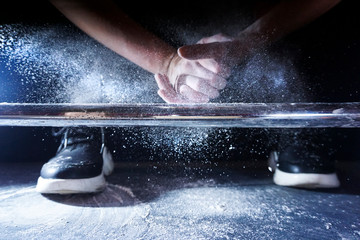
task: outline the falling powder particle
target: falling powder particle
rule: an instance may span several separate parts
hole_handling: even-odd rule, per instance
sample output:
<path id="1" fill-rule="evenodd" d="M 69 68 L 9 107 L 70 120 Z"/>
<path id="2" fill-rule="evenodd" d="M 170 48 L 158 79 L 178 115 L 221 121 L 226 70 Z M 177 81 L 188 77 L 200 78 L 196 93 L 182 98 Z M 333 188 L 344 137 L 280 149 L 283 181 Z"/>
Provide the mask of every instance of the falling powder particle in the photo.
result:
<path id="1" fill-rule="evenodd" d="M 103 46 L 73 26 L 61 24 L 45 24 L 40 26 L 17 24 L 0 25 L 0 57 L 8 71 L 22 77 L 12 82 L 19 82 L 17 90 L 23 93 L 25 102 L 41 102 L 54 103 L 59 102 L 82 103 L 163 103 L 162 99 L 157 95 L 157 86 L 153 76 L 147 72 Z M 121 146 L 130 147 L 138 144 L 146 148 L 152 153 L 162 155 L 164 159 L 203 159 L 208 163 L 215 159 L 225 158 L 237 151 L 249 151 L 255 154 L 263 154 L 262 146 L 250 146 L 251 149 L 242 149 L 234 144 L 233 133 L 231 129 L 199 128 L 187 128 L 134 128 L 129 131 Z M 285 59 L 273 56 L 269 53 L 263 53 L 255 56 L 241 68 L 235 69 L 233 76 L 228 82 L 228 86 L 215 101 L 224 102 L 261 102 L 292 99 L 299 100 L 299 95 L 301 88 L 293 87 L 291 81 L 297 78 L 296 70 L 287 55 Z M 297 90 L 292 92 L 292 88 Z"/>
<path id="2" fill-rule="evenodd" d="M 27 26 L 20 24 L 1 25 L 0 32 L 0 57 L 5 64 L 8 71 L 16 73 L 23 78 L 15 80 L 21 82 L 18 91 L 27 90 L 25 102 L 60 102 L 83 103 L 108 102 L 149 102 L 160 101 L 156 93 L 156 84 L 153 77 L 133 64 L 106 48 L 78 30 L 68 26 L 59 25 Z"/>

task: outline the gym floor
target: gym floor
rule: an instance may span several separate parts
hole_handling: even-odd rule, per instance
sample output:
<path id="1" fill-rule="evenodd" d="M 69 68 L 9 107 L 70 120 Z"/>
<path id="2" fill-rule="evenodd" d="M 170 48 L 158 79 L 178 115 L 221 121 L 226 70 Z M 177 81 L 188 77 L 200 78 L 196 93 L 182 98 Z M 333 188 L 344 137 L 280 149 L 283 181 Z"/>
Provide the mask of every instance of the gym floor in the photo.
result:
<path id="1" fill-rule="evenodd" d="M 72 195 L 41 195 L 34 190 L 42 163 L 34 162 L 0 162 L 0 219 L 1 239 L 170 239 L 325 239 L 360 239 L 360 181 L 359 173 L 360 165 L 358 161 L 344 162 L 338 166 L 338 172 L 342 185 L 339 189 L 327 190 L 308 190 L 276 186 L 272 181 L 272 175 L 263 164 L 252 165 L 250 160 L 215 164 L 188 164 L 185 169 L 183 165 L 162 166 L 153 162 L 116 162 L 115 172 L 109 177 L 106 190 L 98 194 Z"/>

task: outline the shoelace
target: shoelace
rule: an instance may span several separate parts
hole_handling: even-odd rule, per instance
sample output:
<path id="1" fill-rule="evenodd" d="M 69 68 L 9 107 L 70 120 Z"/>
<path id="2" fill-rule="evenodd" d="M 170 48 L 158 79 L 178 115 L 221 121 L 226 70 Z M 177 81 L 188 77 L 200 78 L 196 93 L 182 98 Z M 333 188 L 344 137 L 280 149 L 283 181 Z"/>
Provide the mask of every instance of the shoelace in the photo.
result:
<path id="1" fill-rule="evenodd" d="M 57 131 L 54 129 L 52 129 L 52 135 L 55 137 L 59 137 L 57 136 L 63 135 L 60 145 L 57 150 L 57 153 L 66 148 L 70 142 L 71 144 L 88 142 L 94 139 L 94 135 L 89 133 L 89 132 L 82 128 L 74 128 L 64 127 Z M 105 132 L 103 128 L 103 127 L 100 128 L 101 132 L 101 143 L 100 154 L 102 154 L 105 146 Z M 80 137 L 78 136 L 81 135 L 86 137 Z"/>

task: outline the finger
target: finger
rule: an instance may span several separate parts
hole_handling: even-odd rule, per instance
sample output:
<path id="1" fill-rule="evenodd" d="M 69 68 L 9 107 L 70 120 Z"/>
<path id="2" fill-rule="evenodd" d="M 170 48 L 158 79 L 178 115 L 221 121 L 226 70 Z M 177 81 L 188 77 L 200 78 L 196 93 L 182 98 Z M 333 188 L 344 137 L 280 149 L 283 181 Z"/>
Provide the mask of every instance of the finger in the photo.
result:
<path id="1" fill-rule="evenodd" d="M 155 74 L 154 76 L 156 81 L 159 88 L 160 89 L 164 89 L 168 91 L 174 90 L 172 91 L 176 92 L 175 91 L 172 86 L 167 76 L 162 74 Z"/>
<path id="2" fill-rule="evenodd" d="M 158 94 L 165 102 L 170 103 L 186 103 L 190 102 L 175 91 L 175 90 L 170 83 L 166 75 L 159 74 L 155 74 L 155 78 L 159 88 L 161 88 L 158 90 Z"/>
<path id="3" fill-rule="evenodd" d="M 199 68 L 190 76 L 195 76 L 202 79 L 207 79 L 208 83 L 213 87 L 219 90 L 220 90 L 224 89 L 227 83 L 226 79 L 219 75 L 214 73 L 207 69 L 202 66 Z"/>
<path id="4" fill-rule="evenodd" d="M 176 102 L 176 99 L 177 95 L 175 91 L 170 84 L 168 79 L 165 75 L 159 74 L 155 74 L 155 79 L 159 88 L 158 93 L 158 94 L 165 102 L 170 103 Z"/>
<path id="5" fill-rule="evenodd" d="M 201 59 L 197 61 L 205 68 L 209 70 L 214 73 L 218 74 L 222 71 L 219 64 L 213 59 Z"/>
<path id="6" fill-rule="evenodd" d="M 212 58 L 216 58 L 220 55 L 221 56 L 219 53 L 223 52 L 218 42 L 213 42 L 215 43 L 201 44 L 183 46 L 178 49 L 178 54 L 183 58 L 190 60 L 194 60 Z"/>
<path id="7" fill-rule="evenodd" d="M 190 87 L 186 85 L 182 85 L 180 88 L 180 94 L 187 98 L 188 99 L 192 102 L 197 103 L 205 103 L 209 101 L 209 97 L 204 94 L 201 93 L 194 90 Z"/>
<path id="8" fill-rule="evenodd" d="M 197 60 L 197 61 L 200 65 L 214 73 L 219 76 L 225 79 L 229 77 L 231 75 L 231 71 L 229 67 L 223 64 L 220 64 L 215 61 L 216 60 L 210 59 L 200 59 L 202 60 Z"/>
<path id="9" fill-rule="evenodd" d="M 225 88 L 227 84 L 227 83 L 226 79 L 218 75 L 216 75 L 212 78 L 208 79 L 208 81 L 209 85 L 219 90 L 221 90 Z"/>
<path id="10" fill-rule="evenodd" d="M 171 96 L 168 92 L 163 89 L 159 89 L 157 93 L 158 93 L 158 94 L 165 102 L 169 103 L 173 103 L 174 99 L 173 101 L 173 96 Z"/>
<path id="11" fill-rule="evenodd" d="M 219 64 L 219 63 L 212 59 L 200 59 L 202 60 L 197 60 L 203 67 L 220 76 L 226 79 L 227 78 L 231 75 L 231 71 L 229 67 L 223 64 Z"/>
<path id="12" fill-rule="evenodd" d="M 201 44 L 217 42 L 222 42 L 231 41 L 232 39 L 232 38 L 221 33 L 208 37 L 203 38 L 196 43 Z"/>
<path id="13" fill-rule="evenodd" d="M 187 75 L 195 76 L 199 78 L 206 79 L 208 80 L 209 84 L 217 89 L 221 90 L 221 89 L 225 88 L 226 84 L 226 79 L 219 75 L 211 71 L 203 66 L 198 62 L 194 63 L 196 64 L 189 64 L 184 71 L 184 72 L 188 73 Z"/>
<path id="14" fill-rule="evenodd" d="M 227 66 L 223 66 L 222 68 L 221 66 L 221 70 L 218 74 L 225 79 L 229 78 L 231 74 L 231 68 Z"/>
<path id="15" fill-rule="evenodd" d="M 177 103 L 177 104 L 184 103 L 188 103 L 189 101 L 181 96 L 182 95 L 176 94 L 175 95 L 163 89 L 159 89 L 161 90 L 158 90 L 158 94 L 165 102 L 174 104 Z"/>
<path id="16" fill-rule="evenodd" d="M 212 86 L 218 89 L 223 89 L 226 85 L 226 81 L 225 77 L 229 77 L 229 69 L 223 65 L 220 66 L 220 65 L 216 60 L 212 59 L 203 59 L 199 60 L 195 61 L 197 62 L 192 61 L 188 61 L 191 63 L 185 65 L 185 70 L 184 72 L 190 75 L 196 76 L 200 78 L 209 79 Z M 180 54 L 183 47 L 178 49 L 178 53 Z M 196 45 L 200 47 L 200 44 Z"/>
<path id="17" fill-rule="evenodd" d="M 217 89 L 209 85 L 207 81 L 203 79 L 193 76 L 187 76 L 185 82 L 185 84 L 196 91 L 201 93 L 207 96 L 211 99 L 216 98 L 219 96 L 219 93 Z"/>

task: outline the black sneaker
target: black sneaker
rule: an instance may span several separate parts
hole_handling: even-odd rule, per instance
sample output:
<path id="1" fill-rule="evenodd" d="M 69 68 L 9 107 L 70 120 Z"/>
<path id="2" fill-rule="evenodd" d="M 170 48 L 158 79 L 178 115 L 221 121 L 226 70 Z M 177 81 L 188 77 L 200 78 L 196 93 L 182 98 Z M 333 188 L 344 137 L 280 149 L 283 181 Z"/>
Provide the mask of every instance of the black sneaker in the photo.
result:
<path id="1" fill-rule="evenodd" d="M 62 194 L 85 193 L 101 192 L 106 186 L 105 176 L 110 175 L 114 168 L 114 165 L 111 153 L 104 144 L 105 137 L 103 128 L 64 128 L 54 135 L 63 135 L 62 140 L 56 155 L 45 164 L 43 166 L 37 183 L 36 190 L 41 193 L 46 194 Z"/>
<path id="2" fill-rule="evenodd" d="M 275 184 L 282 186 L 305 188 L 335 188 L 341 186 L 337 176 L 335 168 L 335 163 L 326 154 L 326 152 L 320 153 L 316 153 L 303 146 L 289 146 L 283 151 L 279 153 L 275 151 L 270 154 L 269 163 L 269 169 L 274 172 L 273 180 Z"/>

